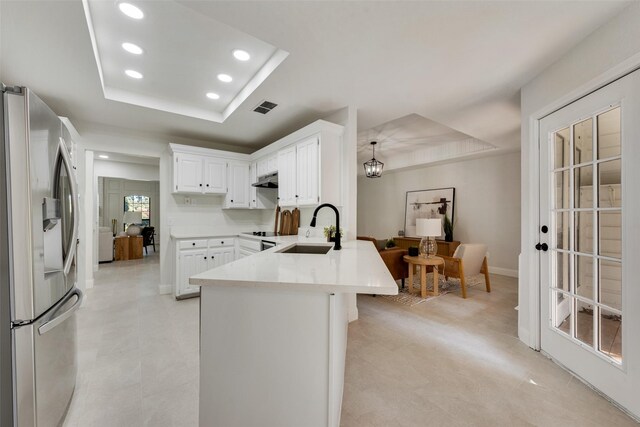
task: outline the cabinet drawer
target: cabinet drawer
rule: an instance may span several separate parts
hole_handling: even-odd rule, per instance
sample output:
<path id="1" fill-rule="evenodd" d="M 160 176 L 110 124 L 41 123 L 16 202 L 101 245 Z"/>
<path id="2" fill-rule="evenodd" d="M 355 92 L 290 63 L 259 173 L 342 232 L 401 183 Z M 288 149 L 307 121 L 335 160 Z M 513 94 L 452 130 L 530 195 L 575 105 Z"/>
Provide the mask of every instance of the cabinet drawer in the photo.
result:
<path id="1" fill-rule="evenodd" d="M 206 248 L 207 246 L 207 240 L 205 239 L 199 239 L 195 240 L 188 240 L 180 241 L 179 244 L 179 249 Z"/>
<path id="2" fill-rule="evenodd" d="M 209 239 L 208 243 L 209 247 L 225 247 L 234 246 L 235 244 L 235 239 L 231 237 L 229 238 L 225 238 Z"/>
<path id="3" fill-rule="evenodd" d="M 239 241 L 239 247 L 243 250 L 253 252 L 253 253 L 258 252 L 261 250 L 261 241 L 253 239 L 248 239 L 240 238 Z"/>

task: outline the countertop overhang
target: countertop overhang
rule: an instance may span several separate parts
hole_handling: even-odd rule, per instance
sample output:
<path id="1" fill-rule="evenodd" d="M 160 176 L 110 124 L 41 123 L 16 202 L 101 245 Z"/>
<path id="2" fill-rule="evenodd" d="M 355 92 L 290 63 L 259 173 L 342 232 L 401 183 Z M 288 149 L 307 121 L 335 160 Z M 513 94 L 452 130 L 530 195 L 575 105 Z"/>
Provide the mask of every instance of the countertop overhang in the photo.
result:
<path id="1" fill-rule="evenodd" d="M 278 253 L 296 243 L 283 245 L 260 252 L 191 277 L 189 283 L 194 285 L 231 287 L 237 286 L 290 291 L 301 291 L 335 293 L 354 293 L 388 295 L 397 295 L 398 287 L 392 277 L 374 245 L 370 242 L 354 240 L 344 242 L 340 251 L 336 251 L 332 248 L 327 254 L 294 254 Z M 306 243 L 320 244 L 317 239 L 309 239 L 305 242 L 300 239 L 297 243 Z"/>

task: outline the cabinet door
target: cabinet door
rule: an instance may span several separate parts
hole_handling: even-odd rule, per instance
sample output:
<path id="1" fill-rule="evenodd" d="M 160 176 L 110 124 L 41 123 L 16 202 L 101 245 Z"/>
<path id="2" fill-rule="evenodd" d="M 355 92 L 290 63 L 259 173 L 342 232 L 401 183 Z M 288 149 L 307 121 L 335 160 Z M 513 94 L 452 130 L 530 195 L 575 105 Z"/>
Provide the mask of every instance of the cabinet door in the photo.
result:
<path id="1" fill-rule="evenodd" d="M 207 270 L 207 255 L 206 250 L 181 250 L 179 257 L 179 272 L 178 276 L 179 278 L 176 291 L 176 296 L 182 296 L 188 294 L 197 293 L 199 290 L 199 286 L 189 284 L 189 277 L 200 273 Z"/>
<path id="2" fill-rule="evenodd" d="M 319 169 L 318 146 L 318 140 L 314 137 L 296 145 L 296 162 L 297 202 L 299 206 L 312 205 L 317 205 L 319 200 L 319 178 L 318 173 Z"/>
<path id="3" fill-rule="evenodd" d="M 259 163 L 255 162 L 250 165 L 249 170 L 249 204 L 250 208 L 255 209 L 257 208 L 257 188 L 250 185 L 257 181 L 258 171 L 258 164 Z"/>
<path id="4" fill-rule="evenodd" d="M 227 193 L 226 170 L 226 160 L 213 157 L 204 157 L 204 193 Z"/>
<path id="5" fill-rule="evenodd" d="M 182 154 L 175 154 L 175 165 L 176 169 L 174 175 L 174 184 L 175 192 L 202 193 L 203 191 L 203 162 L 202 157 L 196 155 Z"/>
<path id="6" fill-rule="evenodd" d="M 249 164 L 242 162 L 228 162 L 228 190 L 225 202 L 225 208 L 249 208 Z"/>
<path id="7" fill-rule="evenodd" d="M 296 206 L 296 147 L 294 146 L 279 151 L 278 156 L 278 194 L 280 206 Z"/>
<path id="8" fill-rule="evenodd" d="M 274 173 L 278 171 L 278 158 L 277 154 L 274 154 L 267 159 L 266 172 L 267 174 Z"/>
<path id="9" fill-rule="evenodd" d="M 257 176 L 263 176 L 267 174 L 268 172 L 268 161 L 267 157 L 262 159 L 258 160 L 257 165 L 257 173 L 256 171 Z"/>
<path id="10" fill-rule="evenodd" d="M 209 269 L 218 267 L 227 263 L 234 261 L 235 257 L 235 252 L 234 248 L 213 248 L 208 250 L 208 267 Z"/>

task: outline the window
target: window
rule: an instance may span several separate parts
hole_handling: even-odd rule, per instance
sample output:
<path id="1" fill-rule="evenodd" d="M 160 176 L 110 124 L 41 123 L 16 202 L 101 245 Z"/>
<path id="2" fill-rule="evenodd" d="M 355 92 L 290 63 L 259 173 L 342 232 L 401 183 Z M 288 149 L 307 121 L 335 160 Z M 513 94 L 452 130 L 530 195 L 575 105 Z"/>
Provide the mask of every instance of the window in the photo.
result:
<path id="1" fill-rule="evenodd" d="M 149 196 L 135 195 L 124 196 L 124 212 L 130 211 L 135 212 L 141 212 L 142 218 L 142 224 L 145 226 L 150 226 L 150 200 Z M 125 229 L 127 225 L 129 224 L 125 224 Z"/>

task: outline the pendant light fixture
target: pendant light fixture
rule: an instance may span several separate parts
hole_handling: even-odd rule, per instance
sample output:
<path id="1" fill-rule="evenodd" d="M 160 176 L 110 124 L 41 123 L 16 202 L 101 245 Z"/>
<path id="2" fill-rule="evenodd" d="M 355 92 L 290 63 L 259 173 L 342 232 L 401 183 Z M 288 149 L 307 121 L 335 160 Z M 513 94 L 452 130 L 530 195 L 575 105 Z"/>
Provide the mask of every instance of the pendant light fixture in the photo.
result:
<path id="1" fill-rule="evenodd" d="M 366 177 L 372 178 L 376 178 L 381 177 L 384 164 L 381 162 L 375 159 L 375 146 L 377 143 L 376 141 L 372 141 L 371 143 L 373 151 L 373 155 L 372 159 L 364 163 L 364 168 Z"/>

